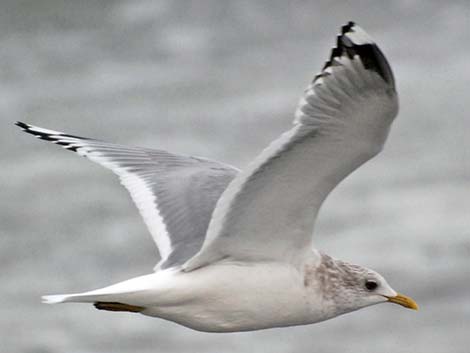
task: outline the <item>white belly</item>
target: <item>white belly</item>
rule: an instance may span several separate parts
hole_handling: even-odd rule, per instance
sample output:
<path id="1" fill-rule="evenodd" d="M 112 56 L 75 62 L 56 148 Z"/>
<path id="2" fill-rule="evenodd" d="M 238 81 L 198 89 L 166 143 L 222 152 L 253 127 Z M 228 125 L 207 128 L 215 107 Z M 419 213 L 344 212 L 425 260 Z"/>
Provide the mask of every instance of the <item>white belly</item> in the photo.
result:
<path id="1" fill-rule="evenodd" d="M 197 330 L 219 332 L 239 331 L 305 324 L 324 320 L 321 310 L 317 311 L 321 306 L 311 302 L 312 289 L 305 286 L 303 274 L 289 264 L 266 263 L 246 264 L 241 265 L 226 263 L 220 263 L 186 273 L 182 272 L 171 272 L 167 274 L 155 274 L 154 288 L 145 291 L 145 298 L 153 298 L 146 303 L 134 303 L 147 305 L 142 314 L 167 319 Z"/>

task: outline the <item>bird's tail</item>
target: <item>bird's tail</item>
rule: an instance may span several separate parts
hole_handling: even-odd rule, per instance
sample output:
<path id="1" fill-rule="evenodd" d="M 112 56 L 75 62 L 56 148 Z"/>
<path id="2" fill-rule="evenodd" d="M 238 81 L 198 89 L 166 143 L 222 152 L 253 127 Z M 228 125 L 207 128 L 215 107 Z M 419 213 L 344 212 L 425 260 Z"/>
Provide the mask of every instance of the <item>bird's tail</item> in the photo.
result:
<path id="1" fill-rule="evenodd" d="M 111 294 L 107 295 L 101 294 L 91 294 L 91 291 L 90 294 L 86 293 L 74 294 L 66 294 L 50 295 L 46 295 L 41 297 L 43 303 L 48 304 L 55 304 L 71 302 L 81 303 L 93 303 L 102 300 L 106 297 L 112 296 Z"/>
<path id="2" fill-rule="evenodd" d="M 81 293 L 68 294 L 48 295 L 43 296 L 42 299 L 43 303 L 50 304 L 66 303 L 71 302 L 81 303 L 114 302 L 127 303 L 137 305 L 145 304 L 145 301 L 148 300 L 148 291 L 158 287 L 158 275 L 154 273 L 152 274 L 146 275 L 127 280 L 107 287 Z"/>
<path id="3" fill-rule="evenodd" d="M 67 295 L 46 295 L 41 297 L 43 303 L 50 304 L 52 304 L 63 303 L 67 301 L 67 299 L 71 296 Z"/>

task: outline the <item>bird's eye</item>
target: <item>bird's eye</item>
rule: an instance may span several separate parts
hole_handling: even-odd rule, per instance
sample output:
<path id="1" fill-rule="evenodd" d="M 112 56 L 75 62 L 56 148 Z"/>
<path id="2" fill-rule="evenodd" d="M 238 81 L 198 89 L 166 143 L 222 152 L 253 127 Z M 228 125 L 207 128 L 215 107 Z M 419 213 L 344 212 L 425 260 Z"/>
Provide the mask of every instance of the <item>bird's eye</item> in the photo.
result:
<path id="1" fill-rule="evenodd" d="M 367 280 L 365 283 L 365 288 L 366 286 L 367 290 L 371 291 L 375 290 L 378 286 L 377 282 L 372 280 Z"/>

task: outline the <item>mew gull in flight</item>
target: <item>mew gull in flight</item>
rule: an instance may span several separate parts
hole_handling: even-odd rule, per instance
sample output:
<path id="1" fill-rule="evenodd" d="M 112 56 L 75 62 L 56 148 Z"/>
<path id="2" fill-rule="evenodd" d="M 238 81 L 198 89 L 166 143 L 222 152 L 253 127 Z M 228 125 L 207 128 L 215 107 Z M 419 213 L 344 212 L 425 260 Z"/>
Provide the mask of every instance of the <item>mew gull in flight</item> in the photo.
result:
<path id="1" fill-rule="evenodd" d="M 169 320 L 197 330 L 213 332 L 244 331 L 314 323 L 378 303 L 391 302 L 416 310 L 417 304 L 409 297 L 399 294 L 375 271 L 330 257 L 312 246 L 312 232 L 320 206 L 333 188 L 350 173 L 381 151 L 398 110 L 398 102 L 393 74 L 385 57 L 373 40 L 358 26 L 349 21 L 341 30 L 329 59 L 307 88 L 296 111 L 293 127 L 274 141 L 243 171 L 222 163 L 202 158 L 178 155 L 159 150 L 124 146 L 49 130 L 18 122 L 24 131 L 73 151 L 113 171 L 130 193 L 152 235 L 162 257 L 152 273 L 96 290 L 74 294 L 43 296 L 45 303 L 88 302 L 101 310 L 134 312 Z"/>

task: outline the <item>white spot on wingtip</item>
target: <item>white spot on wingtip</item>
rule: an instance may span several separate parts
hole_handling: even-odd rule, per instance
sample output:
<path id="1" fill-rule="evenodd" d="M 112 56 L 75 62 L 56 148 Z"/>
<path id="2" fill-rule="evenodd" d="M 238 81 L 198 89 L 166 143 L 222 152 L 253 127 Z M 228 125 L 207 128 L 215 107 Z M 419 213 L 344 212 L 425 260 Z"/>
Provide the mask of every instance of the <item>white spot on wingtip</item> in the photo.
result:
<path id="1" fill-rule="evenodd" d="M 61 133 L 60 132 L 47 129 L 34 126 L 30 125 L 28 125 L 27 129 L 33 132 L 37 132 L 52 135 L 61 135 Z"/>
<path id="2" fill-rule="evenodd" d="M 351 30 L 346 33 L 345 36 L 351 40 L 354 44 L 358 45 L 369 44 L 373 44 L 374 42 L 370 36 L 360 27 L 356 25 L 354 25 L 351 29 Z"/>

